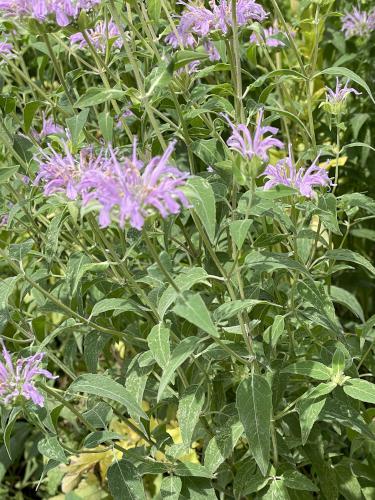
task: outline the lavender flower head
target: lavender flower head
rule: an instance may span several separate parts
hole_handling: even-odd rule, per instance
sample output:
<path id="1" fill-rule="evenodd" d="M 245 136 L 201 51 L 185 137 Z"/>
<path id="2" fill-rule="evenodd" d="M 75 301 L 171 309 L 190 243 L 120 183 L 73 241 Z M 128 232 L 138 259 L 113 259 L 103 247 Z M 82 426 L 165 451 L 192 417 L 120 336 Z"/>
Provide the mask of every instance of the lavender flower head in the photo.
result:
<path id="1" fill-rule="evenodd" d="M 15 54 L 11 51 L 13 50 L 13 46 L 12 44 L 7 42 L 8 41 L 0 41 L 0 57 L 3 59 L 14 58 L 15 56 Z M 1 61 L 0 63 L 1 65 Z"/>
<path id="2" fill-rule="evenodd" d="M 101 0 L 0 0 L 0 12 L 7 16 L 20 18 L 25 17 L 30 17 L 40 22 L 45 22 L 51 17 L 60 26 L 67 26 L 73 19 L 77 18 L 81 10 L 89 10 Z"/>
<path id="3" fill-rule="evenodd" d="M 174 149 L 174 142 L 169 145 L 162 156 L 156 156 L 145 166 L 137 157 L 136 148 L 137 144 L 135 139 L 133 146 L 133 152 L 132 157 L 118 160 L 114 151 L 110 148 L 111 157 L 103 170 L 89 169 L 84 174 L 80 187 L 84 204 L 94 201 L 100 205 L 99 222 L 101 227 L 107 227 L 114 216 L 123 228 L 127 220 L 133 228 L 141 230 L 147 217 L 157 211 L 164 218 L 171 214 L 179 214 L 181 206 L 188 207 L 188 201 L 180 188 L 185 184 L 188 174 L 180 171 L 167 163 Z"/>
<path id="4" fill-rule="evenodd" d="M 55 123 L 54 119 L 51 116 L 47 118 L 44 112 L 42 114 L 42 127 L 40 131 L 32 130 L 31 133 L 36 140 L 39 141 L 50 135 L 58 135 L 63 136 L 65 135 L 65 131 L 63 127 Z"/>
<path id="5" fill-rule="evenodd" d="M 107 49 L 109 40 L 114 39 L 113 45 L 114 47 L 121 48 L 123 44 L 123 41 L 120 35 L 119 29 L 112 19 L 108 22 L 101 20 L 97 23 L 93 29 L 87 30 L 87 35 L 90 41 L 95 48 L 100 52 L 105 53 Z M 70 36 L 70 40 L 72 44 L 79 44 L 80 49 L 86 47 L 87 43 L 82 33 L 77 33 Z"/>
<path id="6" fill-rule="evenodd" d="M 33 185 L 38 185 L 42 180 L 44 184 L 44 194 L 47 196 L 57 193 L 64 193 L 69 199 L 73 200 L 77 198 L 80 192 L 78 186 L 81 181 L 83 172 L 88 169 L 93 169 L 100 168 L 104 160 L 102 156 L 95 157 L 91 148 L 86 148 L 81 150 L 79 158 L 73 156 L 65 142 L 64 145 L 64 154 L 56 152 L 50 144 L 48 154 L 40 149 L 40 157 L 35 158 L 39 165 L 39 170 Z"/>
<path id="7" fill-rule="evenodd" d="M 314 161 L 310 167 L 306 168 L 300 168 L 297 172 L 293 163 L 291 150 L 291 146 L 289 144 L 289 156 L 277 162 L 276 165 L 268 165 L 263 174 L 268 179 L 264 186 L 264 190 L 268 190 L 278 185 L 285 185 L 297 189 L 301 195 L 310 198 L 316 198 L 317 195 L 313 188 L 319 186 L 332 186 L 332 183 L 325 168 L 320 167 L 317 163 L 319 155 Z"/>
<path id="8" fill-rule="evenodd" d="M 278 132 L 278 128 L 267 126 L 262 126 L 262 121 L 264 112 L 261 108 L 257 121 L 253 136 L 246 125 L 242 124 L 235 126 L 226 115 L 224 115 L 232 130 L 232 134 L 227 141 L 229 148 L 238 152 L 245 158 L 250 160 L 255 157 L 259 158 L 263 161 L 269 161 L 268 150 L 273 147 L 281 149 L 284 147 L 283 143 L 271 135 L 263 137 L 266 133 L 275 134 Z"/>
<path id="9" fill-rule="evenodd" d="M 375 10 L 370 13 L 370 14 L 364 11 L 362 11 L 358 8 L 354 8 L 352 12 L 348 13 L 343 17 L 342 24 L 342 30 L 346 39 L 348 39 L 354 36 L 361 37 L 368 37 L 375 28 Z"/>
<path id="10" fill-rule="evenodd" d="M 0 362 L 0 401 L 4 404 L 14 403 L 18 398 L 22 397 L 28 400 L 32 400 L 34 404 L 44 407 L 44 396 L 35 388 L 36 377 L 41 376 L 50 379 L 56 379 L 49 371 L 39 367 L 42 361 L 45 353 L 39 353 L 26 358 L 20 358 L 13 364 L 11 357 L 5 346 L 1 339 L 2 351 L 2 355 L 5 363 Z"/>
<path id="11" fill-rule="evenodd" d="M 345 103 L 348 96 L 352 93 L 356 95 L 361 95 L 361 93 L 355 89 L 348 87 L 350 79 L 349 81 L 348 79 L 344 86 L 339 82 L 339 78 L 336 78 L 336 86 L 335 91 L 328 87 L 326 87 L 326 101 L 322 105 L 325 109 L 333 114 L 342 114 L 345 110 Z"/>
<path id="12" fill-rule="evenodd" d="M 180 45 L 186 48 L 191 48 L 196 46 L 201 39 L 203 40 L 205 49 L 209 55 L 211 61 L 219 60 L 220 56 L 215 48 L 208 40 L 212 32 L 217 30 L 221 31 L 224 35 L 227 35 L 233 24 L 232 11 L 232 0 L 210 0 L 210 9 L 200 5 L 191 5 L 182 1 L 178 2 L 186 7 L 180 18 L 176 33 L 172 32 L 164 40 L 174 48 L 176 48 Z M 253 21 L 263 21 L 268 15 L 263 8 L 254 0 L 237 0 L 236 7 L 236 18 L 238 26 L 243 26 Z"/>
<path id="13" fill-rule="evenodd" d="M 254 0 L 237 0 L 236 5 L 236 21 L 238 26 L 243 26 L 253 21 L 263 22 L 268 15 L 261 5 L 260 5 Z M 216 4 L 215 0 L 211 0 L 210 2 L 214 17 L 213 28 L 221 30 L 226 35 L 233 24 L 232 9 L 232 0 L 220 0 L 218 4 Z"/>
<path id="14" fill-rule="evenodd" d="M 272 27 L 268 28 L 264 28 L 263 33 L 259 34 L 253 33 L 250 37 L 250 43 L 260 46 L 262 41 L 264 43 L 270 47 L 285 47 L 285 43 L 276 37 L 282 32 L 276 27 Z"/>

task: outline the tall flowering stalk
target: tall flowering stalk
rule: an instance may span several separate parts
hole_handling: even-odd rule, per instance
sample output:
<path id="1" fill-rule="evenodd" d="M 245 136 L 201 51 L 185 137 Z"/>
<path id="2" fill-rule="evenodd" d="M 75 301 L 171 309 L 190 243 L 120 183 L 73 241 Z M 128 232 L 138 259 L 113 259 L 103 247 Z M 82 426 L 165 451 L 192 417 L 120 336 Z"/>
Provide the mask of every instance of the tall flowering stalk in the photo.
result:
<path id="1" fill-rule="evenodd" d="M 14 404 L 20 399 L 24 398 L 31 401 L 40 407 L 44 407 L 44 396 L 36 389 L 35 384 L 40 376 L 49 379 L 53 379 L 58 378 L 51 374 L 48 370 L 41 368 L 40 365 L 46 353 L 39 353 L 26 358 L 19 358 L 14 364 L 10 354 L 6 348 L 4 343 L 1 339 L 2 353 L 4 363 L 0 361 L 0 401 L 4 404 Z"/>
<path id="2" fill-rule="evenodd" d="M 328 187 L 333 185 L 325 168 L 321 167 L 317 164 L 319 156 L 315 159 L 310 167 L 306 168 L 303 167 L 296 171 L 292 156 L 291 145 L 289 145 L 289 156 L 277 162 L 276 165 L 268 165 L 263 174 L 268 179 L 264 186 L 264 190 L 268 190 L 278 185 L 283 185 L 297 189 L 302 196 L 309 198 L 316 198 L 317 195 L 313 188 L 320 186 Z"/>

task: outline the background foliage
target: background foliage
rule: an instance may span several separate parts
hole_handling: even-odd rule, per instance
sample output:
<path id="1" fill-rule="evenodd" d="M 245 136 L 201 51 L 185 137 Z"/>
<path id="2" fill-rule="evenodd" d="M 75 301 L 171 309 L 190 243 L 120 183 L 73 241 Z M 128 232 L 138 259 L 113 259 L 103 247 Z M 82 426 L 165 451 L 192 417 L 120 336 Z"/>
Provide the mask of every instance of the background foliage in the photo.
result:
<path id="1" fill-rule="evenodd" d="M 270 15 L 266 25 L 287 23 L 294 36 L 278 49 L 248 43 L 251 33 L 262 28 L 254 24 L 240 28 L 238 60 L 231 59 L 230 39 L 214 32 L 213 39 L 222 60 L 211 62 L 202 48 L 173 48 L 164 41 L 183 6 L 173 1 L 155 0 L 116 2 L 108 0 L 66 27 L 2 17 L 1 30 L 13 45 L 15 57 L 2 61 L 0 80 L 0 179 L 2 224 L 0 230 L 0 328 L 9 350 L 17 357 L 44 351 L 49 370 L 60 377 L 54 381 L 38 381 L 46 400 L 44 409 L 25 401 L 14 406 L 1 405 L 2 443 L 0 450 L 1 497 L 23 499 L 212 499 L 323 499 L 372 500 L 375 496 L 374 403 L 375 399 L 373 346 L 375 339 L 374 278 L 375 207 L 374 168 L 374 36 L 345 38 L 341 28 L 341 14 L 353 8 L 352 1 L 287 1 L 262 3 Z M 180 170 L 193 173 L 184 189 L 192 207 L 168 218 L 150 217 L 142 231 L 114 223 L 104 230 L 98 226 L 95 212 L 60 194 L 48 197 L 34 182 L 39 165 L 33 155 L 50 141 L 57 150 L 64 144 L 58 134 L 38 141 L 44 112 L 71 134 L 69 146 L 74 154 L 89 144 L 97 150 L 111 144 L 130 155 L 132 137 L 137 135 L 144 159 L 160 153 L 172 139 L 177 139 L 174 161 Z M 264 107 L 266 123 L 278 127 L 285 144 L 290 142 L 300 165 L 309 164 L 319 152 L 332 180 L 338 174 L 337 187 L 319 190 L 317 199 L 308 199 L 283 186 L 264 192 L 264 180 L 253 173 L 252 182 L 237 182 L 245 163 L 225 144 L 230 132 L 222 112 L 239 124 L 239 105 L 253 127 L 258 109 Z M 88 45 L 81 50 L 69 42 L 68 36 L 111 16 L 124 27 L 126 42 L 120 49 L 110 41 L 104 54 Z M 325 100 L 325 86 L 334 87 L 336 76 L 363 93 L 349 98 L 340 120 L 321 105 Z M 243 99 L 236 96 L 240 56 Z M 272 150 L 271 164 L 285 156 L 285 152 Z M 186 65 L 199 59 L 199 70 L 191 73 Z M 371 10 L 374 2 L 362 2 L 362 9 Z"/>

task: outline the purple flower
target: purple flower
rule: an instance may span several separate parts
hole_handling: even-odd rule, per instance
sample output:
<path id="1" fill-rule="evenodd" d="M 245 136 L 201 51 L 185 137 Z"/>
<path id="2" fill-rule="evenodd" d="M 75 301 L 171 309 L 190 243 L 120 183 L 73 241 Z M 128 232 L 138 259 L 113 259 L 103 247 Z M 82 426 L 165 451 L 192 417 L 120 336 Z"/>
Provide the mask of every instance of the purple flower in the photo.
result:
<path id="1" fill-rule="evenodd" d="M 360 92 L 353 88 L 349 88 L 348 85 L 350 80 L 347 81 L 344 87 L 341 86 L 343 85 L 339 82 L 339 78 L 336 78 L 336 87 L 335 91 L 327 87 L 326 88 L 327 91 L 326 96 L 327 101 L 331 104 L 339 104 L 344 102 L 350 93 L 354 93 L 356 95 L 360 95 Z"/>
<path id="2" fill-rule="evenodd" d="M 122 121 L 127 118 L 135 116 L 135 115 L 130 109 L 126 109 L 121 115 L 122 116 L 117 116 L 115 117 L 117 121 L 116 122 L 116 129 L 120 129 L 124 126 L 123 125 Z"/>
<path id="3" fill-rule="evenodd" d="M 343 88 L 342 85 L 339 81 L 339 77 L 336 80 L 336 87 L 334 91 L 326 86 L 326 101 L 321 104 L 325 110 L 333 114 L 339 115 L 345 111 L 345 102 L 348 96 L 352 93 L 356 95 L 362 94 L 355 89 L 348 87 L 349 83 L 349 79 Z"/>
<path id="4" fill-rule="evenodd" d="M 9 218 L 9 214 L 6 213 L 6 214 L 1 215 L 0 218 L 0 227 L 7 226 L 8 224 Z"/>
<path id="5" fill-rule="evenodd" d="M 362 11 L 358 8 L 354 8 L 352 12 L 347 14 L 343 17 L 342 24 L 342 28 L 341 28 L 344 33 L 346 39 L 350 38 L 354 36 L 363 37 L 368 37 L 375 28 L 375 9 L 369 15 L 366 11 Z"/>
<path id="6" fill-rule="evenodd" d="M 281 33 L 278 28 L 274 27 L 269 28 L 265 28 L 262 33 L 258 35 L 254 32 L 250 37 L 250 43 L 260 46 L 262 40 L 268 47 L 285 47 L 285 43 L 276 37 Z"/>
<path id="7" fill-rule="evenodd" d="M 141 230 L 147 217 L 157 211 L 164 218 L 171 214 L 179 214 L 181 206 L 188 207 L 188 201 L 180 189 L 185 184 L 188 174 L 180 171 L 167 163 L 174 149 L 174 143 L 170 144 L 162 156 L 153 157 L 146 166 L 136 156 L 136 139 L 133 145 L 133 152 L 132 157 L 118 160 L 114 151 L 110 147 L 110 158 L 103 169 L 89 168 L 83 176 L 80 186 L 84 204 L 94 201 L 100 205 L 99 223 L 101 227 L 106 227 L 110 224 L 113 217 L 117 219 L 122 228 L 127 220 L 133 228 Z"/>
<path id="8" fill-rule="evenodd" d="M 206 40 L 203 42 L 203 46 L 209 57 L 209 60 L 213 62 L 216 61 L 220 60 L 220 55 L 214 44 L 208 40 Z"/>
<path id="9" fill-rule="evenodd" d="M 89 10 L 101 0 L 0 0 L 0 12 L 10 17 L 30 17 L 40 22 L 46 22 L 50 16 L 60 26 L 67 26 L 73 19 L 77 18 L 81 10 Z"/>
<path id="10" fill-rule="evenodd" d="M 95 48 L 103 53 L 105 53 L 107 49 L 109 40 L 114 40 L 113 45 L 118 48 L 121 48 L 123 44 L 123 41 L 120 35 L 119 29 L 112 19 L 108 23 L 102 20 L 97 23 L 93 29 L 87 30 L 87 35 L 90 41 Z M 82 33 L 77 33 L 70 36 L 70 40 L 72 44 L 79 44 L 79 48 L 84 48 L 87 44 Z"/>
<path id="11" fill-rule="evenodd" d="M 57 379 L 49 371 L 44 369 L 39 366 L 43 359 L 46 353 L 39 353 L 26 358 L 19 358 L 14 365 L 10 355 L 5 346 L 3 341 L 0 340 L 2 347 L 2 353 L 5 364 L 0 361 L 0 396 L 2 404 L 9 404 L 16 401 L 19 397 L 23 397 L 41 407 L 44 407 L 44 397 L 35 387 L 36 377 L 41 376 L 50 379 Z"/>
<path id="12" fill-rule="evenodd" d="M 38 132 L 34 130 L 31 132 L 35 138 L 41 140 L 46 137 L 50 135 L 65 135 L 65 131 L 64 128 L 54 122 L 53 118 L 51 116 L 47 118 L 46 117 L 45 113 L 43 111 L 42 116 L 42 128 L 40 132 L 38 134 Z"/>
<path id="13" fill-rule="evenodd" d="M 237 0 L 236 5 L 236 21 L 238 26 L 243 26 L 252 21 L 262 22 L 266 19 L 268 15 L 261 5 L 260 5 L 253 0 Z M 210 3 L 214 15 L 213 28 L 221 30 L 225 34 L 227 34 L 233 23 L 232 14 L 232 0 L 220 0 L 218 5 L 215 0 L 211 0 Z"/>
<path id="14" fill-rule="evenodd" d="M 280 184 L 297 189 L 301 195 L 310 198 L 316 198 L 317 196 L 313 188 L 317 186 L 332 186 L 332 182 L 330 179 L 326 170 L 318 165 L 317 164 L 319 156 L 315 159 L 311 166 L 307 168 L 300 168 L 297 172 L 293 163 L 291 151 L 291 147 L 289 144 L 289 156 L 277 162 L 276 165 L 268 165 L 263 174 L 268 179 L 264 186 L 264 190 L 268 190 Z"/>
<path id="15" fill-rule="evenodd" d="M 68 198 L 72 200 L 76 199 L 80 193 L 78 186 L 81 181 L 83 172 L 89 169 L 100 168 L 104 160 L 102 155 L 95 157 L 91 148 L 82 149 L 78 158 L 72 155 L 66 143 L 64 143 L 64 154 L 58 153 L 49 144 L 49 155 L 42 150 L 40 150 L 41 159 L 37 157 L 35 159 L 39 164 L 39 170 L 33 185 L 38 185 L 42 180 L 44 183 L 44 194 L 47 196 L 57 193 L 65 193 Z"/>
<path id="16" fill-rule="evenodd" d="M 257 157 L 264 161 L 269 161 L 268 150 L 273 147 L 279 148 L 283 148 L 284 146 L 282 142 L 271 135 L 264 138 L 265 133 L 275 134 L 278 132 L 278 128 L 267 126 L 262 126 L 262 121 L 264 112 L 261 108 L 257 121 L 253 137 L 246 125 L 242 124 L 235 126 L 226 115 L 223 115 L 228 122 L 232 130 L 232 134 L 227 141 L 227 145 L 232 149 L 240 153 L 245 158 L 252 159 L 253 157 Z"/>
<path id="17" fill-rule="evenodd" d="M 16 57 L 14 56 L 16 55 L 12 52 L 13 48 L 13 45 L 10 43 L 5 42 L 7 41 L 0 41 L 0 56 L 4 58 Z"/>
<path id="18" fill-rule="evenodd" d="M 175 72 L 177 75 L 181 75 L 186 74 L 190 75 L 199 71 L 200 61 L 201 60 L 196 60 L 191 62 L 185 66 L 177 69 Z"/>

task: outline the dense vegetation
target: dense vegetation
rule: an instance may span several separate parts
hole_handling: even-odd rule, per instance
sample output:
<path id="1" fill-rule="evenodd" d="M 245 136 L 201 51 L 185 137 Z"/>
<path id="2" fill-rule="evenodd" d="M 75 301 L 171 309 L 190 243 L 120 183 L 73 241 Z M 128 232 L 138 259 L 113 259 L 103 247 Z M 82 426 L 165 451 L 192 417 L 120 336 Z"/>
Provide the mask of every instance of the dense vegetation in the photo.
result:
<path id="1" fill-rule="evenodd" d="M 0 418 L 0 497 L 5 499 L 128 500 L 156 499 L 371 500 L 375 498 L 374 352 L 375 342 L 375 160 L 373 144 L 375 131 L 375 5 L 372 1 L 296 0 L 185 0 L 0 0 Z"/>

